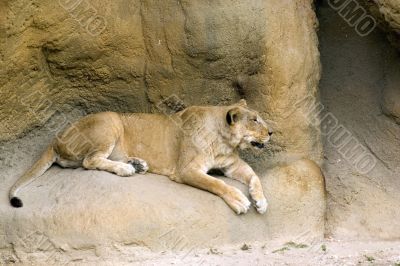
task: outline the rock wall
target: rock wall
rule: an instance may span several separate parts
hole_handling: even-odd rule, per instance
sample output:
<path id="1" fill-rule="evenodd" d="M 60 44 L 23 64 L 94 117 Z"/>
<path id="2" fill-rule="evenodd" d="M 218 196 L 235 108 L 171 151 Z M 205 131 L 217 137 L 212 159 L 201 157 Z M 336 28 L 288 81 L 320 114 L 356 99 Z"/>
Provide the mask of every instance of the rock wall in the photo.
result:
<path id="1" fill-rule="evenodd" d="M 386 77 L 386 82 L 383 88 L 382 94 L 381 107 L 383 113 L 392 119 L 398 124 L 400 124 L 400 68 L 397 63 L 399 58 L 398 53 L 391 51 L 391 57 L 388 61 L 388 65 L 385 69 Z"/>
<path id="2" fill-rule="evenodd" d="M 399 16 L 400 8 L 400 3 L 395 0 L 364 0 L 363 3 L 368 7 L 372 14 L 378 21 L 380 26 L 388 35 L 389 40 L 395 47 L 400 48 L 400 14 Z"/>
<path id="3" fill-rule="evenodd" d="M 157 103 L 175 94 L 187 105 L 204 104 L 215 105 L 232 103 L 244 97 L 267 118 L 275 122 L 276 131 L 275 150 L 300 153 L 318 161 L 321 157 L 321 146 L 317 127 L 309 124 L 303 106 L 293 110 L 294 104 L 309 94 L 316 98 L 319 75 L 319 56 L 315 31 L 316 19 L 310 1 L 254 1 L 250 4 L 235 1 L 208 3 L 200 1 L 112 1 L 21 1 L 2 1 L 1 45 L 0 100 L 1 115 L 0 140 L 5 141 L 17 138 L 33 128 L 45 125 L 51 116 L 73 110 L 83 114 L 107 110 L 126 112 L 158 112 Z M 285 19 L 277 18 L 279 12 Z"/>
<path id="4" fill-rule="evenodd" d="M 319 33 L 322 68 L 323 72 L 320 85 L 321 101 L 325 109 L 325 113 L 330 113 L 350 134 L 340 136 L 340 141 L 337 135 L 325 133 L 323 138 L 325 159 L 322 168 L 326 178 L 327 196 L 327 219 L 326 234 L 336 238 L 352 240 L 369 239 L 397 240 L 400 236 L 400 197 L 398 192 L 400 188 L 400 126 L 394 121 L 395 116 L 390 114 L 400 102 L 395 92 L 400 92 L 400 58 L 397 50 L 391 46 L 387 40 L 386 32 L 377 27 L 366 36 L 361 36 L 334 10 L 327 3 L 318 8 L 320 26 Z M 361 148 L 357 153 L 353 142 L 349 142 L 349 136 L 361 143 L 365 151 L 371 153 L 375 159 L 367 172 L 361 173 L 352 160 L 363 153 Z"/>
<path id="5" fill-rule="evenodd" d="M 94 249 L 106 239 L 112 242 L 125 243 L 124 238 L 134 239 L 133 245 L 142 245 L 158 249 L 157 237 L 167 228 L 177 228 L 199 243 L 207 237 L 215 236 L 217 245 L 231 242 L 281 238 L 289 241 L 293 238 L 309 241 L 323 237 L 325 196 L 323 176 L 314 162 L 322 163 L 322 148 L 318 122 L 309 111 L 309 106 L 303 103 L 305 98 L 315 101 L 318 97 L 317 87 L 320 75 L 318 44 L 316 33 L 317 23 L 311 0 L 225 1 L 194 1 L 184 0 L 154 1 L 150 0 L 86 1 L 15 0 L 0 2 L 0 140 L 2 144 L 0 148 L 1 205 L 0 250 L 9 251 L 21 261 L 27 252 L 17 242 L 30 232 L 47 235 L 58 251 Z M 34 186 L 26 190 L 25 197 L 32 196 L 31 205 L 16 211 L 8 206 L 7 190 L 23 171 L 27 169 L 52 137 L 69 122 L 89 113 L 107 110 L 122 112 L 160 112 L 159 103 L 165 101 L 173 106 L 181 102 L 185 105 L 221 105 L 235 102 L 242 97 L 272 123 L 275 133 L 269 151 L 264 154 L 243 154 L 263 179 L 271 204 L 270 212 L 265 216 L 250 215 L 237 217 L 218 199 L 208 193 L 187 187 L 181 188 L 189 194 L 198 195 L 182 204 L 163 202 L 162 193 L 171 199 L 178 194 L 178 185 L 158 180 L 152 175 L 149 180 L 139 177 L 139 187 L 127 186 L 124 195 L 115 192 L 110 196 L 106 187 L 125 188 L 126 180 L 104 173 L 89 171 L 93 176 L 109 178 L 99 190 L 95 189 L 88 204 L 83 203 L 87 181 L 79 181 L 88 173 L 78 170 L 73 171 L 52 169 L 36 182 L 36 186 L 44 186 L 37 191 Z M 204 214 L 211 212 L 217 226 L 201 233 L 208 227 L 188 228 L 185 218 L 206 222 Z M 64 192 L 76 187 L 79 197 L 70 197 Z M 110 201 L 102 205 L 102 196 Z M 88 188 L 98 181 L 95 177 Z M 187 198 L 180 195 L 179 202 Z M 152 203 L 143 207 L 146 200 Z M 64 183 L 63 179 L 76 181 Z M 30 222 L 32 227 L 24 229 Z M 85 238 L 79 243 L 83 233 Z"/>
<path id="6" fill-rule="evenodd" d="M 373 1 L 365 1 L 366 6 L 368 7 L 371 13 L 376 19 L 380 27 L 387 35 L 388 39 L 392 45 L 398 49 L 400 49 L 400 5 L 399 1 L 393 0 L 387 0 L 379 1 L 375 0 Z M 400 88 L 398 85 L 399 73 L 399 69 L 395 68 L 385 70 L 388 72 L 388 81 L 382 93 L 382 102 L 381 104 L 383 113 L 397 122 L 400 123 Z M 396 58 L 396 54 L 392 57 Z"/>

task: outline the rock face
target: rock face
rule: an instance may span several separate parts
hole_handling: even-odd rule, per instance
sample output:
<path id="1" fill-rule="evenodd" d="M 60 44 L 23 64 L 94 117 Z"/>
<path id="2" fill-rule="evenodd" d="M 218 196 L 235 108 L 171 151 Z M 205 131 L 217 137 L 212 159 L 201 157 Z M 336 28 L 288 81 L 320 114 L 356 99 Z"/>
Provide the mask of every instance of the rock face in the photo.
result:
<path id="1" fill-rule="evenodd" d="M 363 0 L 359 3 L 368 10 L 370 15 L 374 17 L 376 22 L 377 28 L 383 30 L 386 34 L 389 41 L 395 48 L 400 49 L 400 2 L 396 0 Z M 399 85 L 400 69 L 391 67 L 393 68 L 385 69 L 387 82 L 383 88 L 381 105 L 383 113 L 393 119 L 398 123 L 400 123 L 400 89 Z M 350 13 L 350 9 L 355 8 L 353 11 L 360 7 L 357 5 L 349 5 L 351 8 L 346 11 L 348 16 L 351 16 L 358 13 L 356 12 Z M 396 61 L 398 56 L 394 54 L 388 59 L 391 61 Z M 356 1 L 347 1 L 351 3 Z"/>
<path id="2" fill-rule="evenodd" d="M 388 37 L 391 43 L 399 49 L 400 49 L 400 14 L 399 16 L 400 9 L 400 5 L 399 1 L 395 0 L 363 0 L 369 8 L 374 17 L 378 19 L 382 28 L 388 33 Z"/>
<path id="3" fill-rule="evenodd" d="M 383 96 L 382 109 L 384 113 L 390 117 L 392 117 L 399 125 L 400 123 L 400 88 L 398 87 L 390 87 L 392 88 L 388 88 L 383 91 Z"/>
<path id="4" fill-rule="evenodd" d="M 400 124 L 400 68 L 398 63 L 398 55 L 392 52 L 392 56 L 389 62 L 392 63 L 390 66 L 385 68 L 386 76 L 386 82 L 382 94 L 382 100 L 381 105 L 383 113 L 389 117 L 395 120 L 397 124 Z"/>
<path id="5" fill-rule="evenodd" d="M 267 239 L 305 234 L 311 238 L 323 236 L 324 199 L 323 192 L 323 178 L 316 165 L 307 159 L 321 163 L 322 147 L 317 119 L 310 114 L 305 98 L 315 101 L 320 73 L 316 20 L 311 0 L 225 1 L 190 1 L 186 0 L 164 1 L 139 0 L 97 1 L 8 0 L 0 2 L 0 116 L 1 166 L 2 198 L 1 233 L 5 232 L 7 238 L 0 241 L 3 248 L 9 248 L 17 243 L 13 237 L 36 231 L 47 234 L 55 243 L 67 243 L 66 249 L 89 249 L 102 238 L 154 248 L 159 248 L 158 237 L 171 228 L 188 235 L 193 243 L 200 244 L 212 237 L 218 244 L 249 239 Z M 271 120 L 275 132 L 269 153 L 256 155 L 243 154 L 262 177 L 271 198 L 271 209 L 264 218 L 254 214 L 237 217 L 218 198 L 203 192 L 169 182 L 159 176 L 139 177 L 135 182 L 96 172 L 96 178 L 79 183 L 94 174 L 79 170 L 62 173 L 53 170 L 40 182 L 44 186 L 24 195 L 32 201 L 31 208 L 16 211 L 7 206 L 6 191 L 21 173 L 20 167 L 27 167 L 33 161 L 24 159 L 29 155 L 37 159 L 41 148 L 68 123 L 85 114 L 106 110 L 122 112 L 161 112 L 160 103 L 166 103 L 172 109 L 193 105 L 221 105 L 235 102 L 244 97 L 250 106 L 258 110 L 264 118 Z M 293 165 L 271 169 L 271 158 L 278 162 L 290 155 L 299 158 L 308 158 Z M 70 179 L 71 183 L 59 180 L 58 175 Z M 51 198 L 35 198 L 35 195 L 51 195 Z M 107 189 L 111 183 L 117 187 L 112 192 Z M 187 228 L 187 221 L 193 224 L 193 228 Z"/>
<path id="6" fill-rule="evenodd" d="M 1 45 L 0 100 L 1 115 L 0 140 L 5 141 L 14 139 L 35 127 L 45 125 L 51 116 L 74 111 L 82 114 L 108 110 L 124 112 L 158 112 L 157 103 L 175 95 L 187 105 L 204 104 L 215 105 L 232 103 L 243 97 L 266 117 L 274 121 L 276 129 L 275 148 L 279 151 L 294 152 L 309 155 L 316 160 L 320 160 L 321 148 L 317 127 L 309 123 L 304 106 L 292 107 L 305 96 L 315 97 L 319 78 L 319 56 L 315 31 L 316 20 L 310 1 L 254 1 L 250 4 L 235 1 L 208 3 L 201 1 L 166 1 L 161 4 L 156 1 L 65 1 L 35 1 L 2 1 Z"/>
<path id="7" fill-rule="evenodd" d="M 331 134 L 324 134 L 324 155 L 326 159 L 322 167 L 326 179 L 327 195 L 327 215 L 326 234 L 336 238 L 353 240 L 368 239 L 377 239 L 394 240 L 400 238 L 400 196 L 398 192 L 400 188 L 400 126 L 390 118 L 395 118 L 394 111 L 396 106 L 399 102 L 398 94 L 400 86 L 400 58 L 398 52 L 388 42 L 384 32 L 377 28 L 367 36 L 361 36 L 329 6 L 319 7 L 321 63 L 324 69 L 320 85 L 321 101 L 325 107 L 326 112 L 331 113 L 344 128 L 350 132 L 350 136 L 363 144 L 366 150 L 372 153 L 375 159 L 375 163 L 370 164 L 370 171 L 362 174 L 350 158 L 357 158 L 360 154 L 348 152 L 350 147 L 354 151 L 354 144 L 348 140 L 343 140 L 339 143 L 332 142 Z M 391 117 L 383 116 L 382 111 Z"/>

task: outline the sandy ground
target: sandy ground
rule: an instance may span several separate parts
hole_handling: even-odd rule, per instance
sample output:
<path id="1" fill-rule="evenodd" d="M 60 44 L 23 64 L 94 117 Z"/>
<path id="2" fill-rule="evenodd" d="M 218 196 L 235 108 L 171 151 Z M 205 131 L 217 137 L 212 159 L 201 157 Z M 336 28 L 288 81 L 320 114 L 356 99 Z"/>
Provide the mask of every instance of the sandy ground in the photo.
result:
<path id="1" fill-rule="evenodd" d="M 163 264 L 176 265 L 400 265 L 400 242 L 340 242 L 332 240 L 308 246 L 304 244 L 291 242 L 280 245 L 274 244 L 264 244 L 244 245 L 235 247 L 217 248 L 195 251 L 188 253 L 183 252 L 179 254 L 161 253 L 161 255 L 151 256 L 144 259 L 132 259 L 133 263 L 149 265 L 159 265 Z"/>
<path id="2" fill-rule="evenodd" d="M 309 265 L 389 265 L 397 266 L 400 265 L 400 242 L 362 242 L 358 241 L 350 242 L 343 242 L 332 240 L 326 240 L 326 241 L 309 245 L 291 242 L 285 243 L 274 243 L 264 244 L 260 243 L 250 244 L 244 244 L 236 246 L 203 249 L 199 250 L 181 250 L 153 252 L 140 247 L 115 246 L 101 250 L 96 250 L 95 255 L 82 252 L 78 252 L 71 257 L 67 263 L 62 260 L 53 260 L 45 257 L 39 258 L 37 265 L 153 265 L 193 265 L 197 266 L 202 265 Z M 6 264 L 19 265 L 24 264 L 14 264 L 11 258 Z"/>

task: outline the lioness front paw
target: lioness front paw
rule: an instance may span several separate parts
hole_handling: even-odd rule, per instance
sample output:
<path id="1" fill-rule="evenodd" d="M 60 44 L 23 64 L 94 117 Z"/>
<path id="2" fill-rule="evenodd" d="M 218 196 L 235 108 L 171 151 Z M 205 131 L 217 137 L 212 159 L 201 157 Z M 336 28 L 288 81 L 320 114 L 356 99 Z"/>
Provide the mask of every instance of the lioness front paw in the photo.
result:
<path id="1" fill-rule="evenodd" d="M 141 159 L 137 158 L 133 158 L 128 161 L 128 163 L 129 163 L 136 169 L 136 173 L 143 174 L 145 174 L 148 170 L 149 168 L 147 162 Z"/>
<path id="2" fill-rule="evenodd" d="M 265 213 L 267 209 L 268 204 L 266 199 L 264 195 L 260 180 L 257 176 L 253 176 L 249 184 L 249 192 L 251 196 L 251 197 L 254 201 L 254 205 L 258 212 L 261 214 Z"/>
<path id="3" fill-rule="evenodd" d="M 268 205 L 267 201 L 264 197 L 263 199 L 257 200 L 254 202 L 255 207 L 260 214 L 262 214 L 266 212 Z"/>
<path id="4" fill-rule="evenodd" d="M 246 213 L 249 209 L 251 205 L 251 203 L 248 199 L 241 191 L 236 188 L 232 188 L 222 197 L 225 201 L 237 214 Z"/>

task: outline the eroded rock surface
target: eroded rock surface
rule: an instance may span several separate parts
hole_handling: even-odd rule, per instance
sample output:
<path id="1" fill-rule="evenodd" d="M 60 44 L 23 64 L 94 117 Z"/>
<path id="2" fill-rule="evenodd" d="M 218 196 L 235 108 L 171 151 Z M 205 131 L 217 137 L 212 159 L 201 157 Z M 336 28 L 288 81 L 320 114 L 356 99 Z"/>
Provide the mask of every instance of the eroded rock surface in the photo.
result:
<path id="1" fill-rule="evenodd" d="M 394 120 L 398 124 L 400 124 L 400 65 L 398 62 L 399 57 L 397 53 L 392 52 L 391 57 L 388 61 L 388 66 L 385 67 L 385 73 L 386 81 L 384 86 L 382 89 L 382 100 L 381 105 L 383 113 Z"/>
<path id="2" fill-rule="evenodd" d="M 321 147 L 317 126 L 310 124 L 303 106 L 293 108 L 298 101 L 307 96 L 316 97 L 319 74 L 319 56 L 315 31 L 316 19 L 310 1 L 253 1 L 249 3 L 230 1 L 207 3 L 203 1 L 165 1 L 161 3 L 153 1 L 82 1 L 36 1 L 20 0 L 2 2 L 1 14 L 0 65 L 0 103 L 1 113 L 0 140 L 5 141 L 19 137 L 36 127 L 46 125 L 51 116 L 74 112 L 82 114 L 108 110 L 123 112 L 159 112 L 158 103 L 174 95 L 187 106 L 204 104 L 215 105 L 232 103 L 244 97 L 267 118 L 275 121 L 275 150 L 302 153 L 317 161 L 321 159 Z M 90 22 L 99 17 L 105 23 L 95 28 Z"/>
<path id="3" fill-rule="evenodd" d="M 371 12 L 378 21 L 382 29 L 384 29 L 388 34 L 389 41 L 396 47 L 400 50 L 400 2 L 396 0 L 364 0 L 365 3 L 369 8 Z"/>
<path id="4" fill-rule="evenodd" d="M 325 200 L 324 179 L 318 166 L 310 160 L 298 160 L 271 168 L 261 179 L 270 205 L 266 214 L 260 216 L 253 207 L 247 214 L 238 216 L 218 197 L 207 192 L 174 182 L 165 177 L 149 174 L 123 178 L 106 172 L 63 169 L 54 167 L 20 195 L 26 204 L 22 209 L 13 209 L 3 203 L 0 208 L 1 234 L 0 248 L 3 252 L 15 257 L 22 262 L 31 262 L 35 255 L 55 253 L 54 260 L 66 260 L 70 254 L 80 250 L 89 250 L 93 253 L 103 250 L 114 250 L 119 246 L 144 247 L 154 251 L 179 249 L 176 251 L 256 241 L 269 241 L 279 239 L 304 243 L 309 243 L 323 236 L 325 217 Z M 229 183 L 240 188 L 248 196 L 248 190 L 237 182 L 225 179 Z M 1 187 L 1 193 L 6 194 L 6 189 Z M 46 242 L 46 246 L 40 242 Z"/>
<path id="5" fill-rule="evenodd" d="M 322 168 L 326 177 L 327 191 L 327 235 L 348 240 L 364 239 L 369 240 L 374 239 L 397 240 L 400 236 L 400 197 L 398 192 L 400 188 L 400 128 L 391 115 L 391 108 L 396 100 L 396 93 L 400 87 L 400 60 L 398 52 L 389 44 L 385 33 L 378 28 L 366 36 L 361 36 L 328 5 L 319 8 L 321 60 L 324 69 L 320 85 L 321 93 L 321 100 L 326 112 L 334 116 L 337 120 L 350 134 L 337 143 L 333 141 L 332 134 L 324 134 L 324 152 L 325 160 Z M 373 162 L 369 163 L 370 171 L 362 173 L 352 159 L 362 156 L 366 151 L 370 152 L 375 158 Z M 365 147 L 357 152 L 354 143 L 349 141 L 351 137 Z M 391 97 L 388 92 L 393 92 Z"/>
<path id="6" fill-rule="evenodd" d="M 308 107 L 302 104 L 305 97 L 316 101 L 320 72 L 316 20 L 311 0 L 225 1 L 127 1 L 53 1 L 18 0 L 0 2 L 0 134 L 1 186 L 1 248 L 12 251 L 23 260 L 25 252 L 17 241 L 30 233 L 49 236 L 57 250 L 93 250 L 96 244 L 117 241 L 125 245 L 140 245 L 155 248 L 160 247 L 160 235 L 172 230 L 187 237 L 191 244 L 203 245 L 211 239 L 220 244 L 252 239 L 293 238 L 310 239 L 323 237 L 324 198 L 321 173 L 311 160 L 321 163 L 322 151 L 318 122 L 310 118 Z M 274 127 L 274 136 L 269 152 L 262 154 L 244 154 L 244 158 L 252 164 L 263 179 L 266 191 L 270 198 L 270 211 L 263 217 L 253 212 L 245 216 L 235 216 L 223 201 L 208 193 L 170 182 L 167 178 L 150 175 L 124 179 L 105 173 L 54 169 L 27 189 L 24 196 L 29 204 L 21 210 L 15 210 L 8 206 L 7 190 L 18 177 L 39 155 L 42 149 L 64 126 L 85 114 L 106 110 L 122 112 L 163 112 L 159 105 L 162 101 L 174 110 L 191 105 L 221 105 L 235 102 L 244 97 L 250 106 L 258 110 Z M 290 153 L 306 160 L 271 170 L 270 158 L 286 158 Z M 174 241 L 166 239 L 167 249 Z"/>

